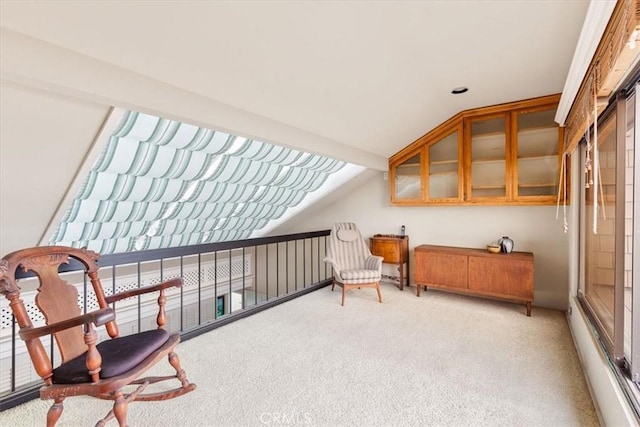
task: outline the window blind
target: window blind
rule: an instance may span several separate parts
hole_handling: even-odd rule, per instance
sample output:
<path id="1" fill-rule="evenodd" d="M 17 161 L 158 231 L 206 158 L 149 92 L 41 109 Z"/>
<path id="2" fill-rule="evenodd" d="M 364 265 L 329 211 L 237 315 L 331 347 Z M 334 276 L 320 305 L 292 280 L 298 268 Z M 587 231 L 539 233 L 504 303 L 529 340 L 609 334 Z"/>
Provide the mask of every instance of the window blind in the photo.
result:
<path id="1" fill-rule="evenodd" d="M 288 209 L 301 203 L 307 195 L 322 186 L 330 175 L 344 167 L 346 163 L 330 158 L 133 111 L 127 111 L 119 125 L 113 132 L 50 240 L 50 244 L 87 247 L 103 254 L 182 246 L 248 238 L 253 232 L 266 226 L 270 221 L 280 218 Z"/>

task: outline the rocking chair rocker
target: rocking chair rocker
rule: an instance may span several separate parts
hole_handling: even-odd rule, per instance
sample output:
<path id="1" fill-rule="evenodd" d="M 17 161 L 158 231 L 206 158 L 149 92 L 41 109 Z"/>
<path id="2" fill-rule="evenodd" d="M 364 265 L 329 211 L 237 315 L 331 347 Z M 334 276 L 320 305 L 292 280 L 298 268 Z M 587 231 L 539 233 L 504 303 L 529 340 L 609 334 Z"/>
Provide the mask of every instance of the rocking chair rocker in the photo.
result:
<path id="1" fill-rule="evenodd" d="M 40 390 L 41 399 L 54 399 L 47 415 L 47 426 L 54 426 L 63 412 L 63 402 L 66 397 L 84 395 L 114 401 L 113 409 L 96 424 L 101 427 L 114 416 L 121 427 L 126 426 L 127 406 L 130 401 L 155 401 L 173 398 L 194 390 L 196 386 L 188 381 L 174 350 L 180 339 L 179 333 L 171 334 L 163 329 L 166 319 L 164 306 L 166 302 L 165 289 L 182 286 L 182 280 L 178 278 L 156 285 L 106 296 L 100 283 L 97 264 L 98 254 L 89 250 L 58 246 L 32 248 L 16 251 L 0 259 L 0 293 L 6 296 L 20 329 L 20 337 L 24 340 L 35 369 L 45 383 Z M 115 321 L 115 311 L 108 305 L 120 300 L 153 291 L 158 291 L 159 312 L 157 318 L 158 329 L 146 331 L 118 338 L 118 327 Z M 82 315 L 77 303 L 78 291 L 59 276 L 59 266 L 63 263 L 69 263 L 70 257 L 82 263 L 98 302 L 99 310 Z M 46 320 L 46 326 L 34 327 L 21 298 L 15 275 L 18 268 L 36 273 L 40 286 L 34 302 Z M 165 357 L 176 371 L 175 375 L 141 378 L 143 373 Z M 62 360 L 55 370 L 51 359 L 39 338 L 50 334 L 54 335 Z M 171 390 L 154 393 L 141 394 L 148 385 L 170 379 L 178 379 L 180 386 Z M 97 344 L 97 334 L 93 327 L 104 325 L 110 338 Z M 135 385 L 135 390 L 125 394 L 123 387 Z"/>

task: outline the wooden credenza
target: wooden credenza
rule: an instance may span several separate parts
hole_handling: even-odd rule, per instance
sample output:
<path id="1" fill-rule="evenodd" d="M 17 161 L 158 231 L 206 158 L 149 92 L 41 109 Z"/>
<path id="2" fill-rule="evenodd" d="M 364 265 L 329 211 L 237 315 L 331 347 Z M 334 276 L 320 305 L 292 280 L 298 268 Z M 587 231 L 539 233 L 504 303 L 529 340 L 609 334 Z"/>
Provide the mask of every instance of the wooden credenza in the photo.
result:
<path id="1" fill-rule="evenodd" d="M 405 235 L 377 234 L 370 239 L 370 249 L 373 255 L 383 256 L 383 263 L 396 264 L 399 272 L 399 287 L 402 291 L 405 279 L 408 287 L 409 283 L 409 237 Z M 406 276 L 404 272 L 405 266 L 406 263 Z"/>
<path id="2" fill-rule="evenodd" d="M 421 245 L 414 248 L 414 272 L 418 298 L 422 287 L 430 287 L 468 294 L 499 298 L 525 303 L 527 316 L 531 316 L 531 307 L 533 300 L 533 254 L 528 252 L 518 252 L 493 254 L 483 249 L 476 249 L 430 245 Z"/>

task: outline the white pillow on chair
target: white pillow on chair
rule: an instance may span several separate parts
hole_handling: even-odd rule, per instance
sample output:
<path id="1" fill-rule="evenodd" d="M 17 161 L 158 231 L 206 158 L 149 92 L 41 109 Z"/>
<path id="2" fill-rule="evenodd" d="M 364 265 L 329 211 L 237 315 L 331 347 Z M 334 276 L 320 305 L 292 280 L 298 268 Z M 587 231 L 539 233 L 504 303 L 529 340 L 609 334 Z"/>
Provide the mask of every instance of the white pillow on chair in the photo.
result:
<path id="1" fill-rule="evenodd" d="M 353 241 L 357 239 L 358 239 L 358 234 L 355 230 L 347 229 L 341 229 L 337 231 L 337 236 L 339 240 L 347 242 Z"/>

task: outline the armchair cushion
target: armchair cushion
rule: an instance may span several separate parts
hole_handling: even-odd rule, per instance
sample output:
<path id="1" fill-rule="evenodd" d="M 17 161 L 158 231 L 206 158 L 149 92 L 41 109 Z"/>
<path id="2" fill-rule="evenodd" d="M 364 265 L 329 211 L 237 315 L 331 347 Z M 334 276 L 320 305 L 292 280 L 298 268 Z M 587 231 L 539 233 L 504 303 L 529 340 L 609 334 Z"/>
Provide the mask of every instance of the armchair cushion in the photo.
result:
<path id="1" fill-rule="evenodd" d="M 373 270 L 342 270 L 340 276 L 342 280 L 351 283 L 358 283 L 360 280 L 363 283 L 380 280 L 380 272 Z"/>
<path id="2" fill-rule="evenodd" d="M 127 336 L 107 340 L 97 344 L 97 348 L 102 357 L 102 367 L 100 373 L 100 378 L 109 378 L 124 374 L 139 364 L 167 341 L 170 333 L 163 329 L 155 329 Z M 74 384 L 91 382 L 91 378 L 87 371 L 86 364 L 86 352 L 62 364 L 57 368 L 53 370 L 53 384 Z"/>

